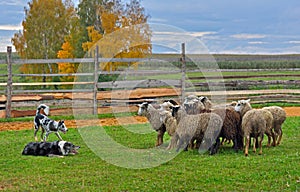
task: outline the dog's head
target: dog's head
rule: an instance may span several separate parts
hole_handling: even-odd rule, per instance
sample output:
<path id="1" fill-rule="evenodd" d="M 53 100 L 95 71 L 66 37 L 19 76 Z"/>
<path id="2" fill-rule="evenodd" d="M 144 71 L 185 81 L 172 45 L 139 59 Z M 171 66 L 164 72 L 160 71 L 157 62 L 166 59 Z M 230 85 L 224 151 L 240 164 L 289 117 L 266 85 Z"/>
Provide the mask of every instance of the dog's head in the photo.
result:
<path id="1" fill-rule="evenodd" d="M 78 153 L 78 151 L 77 150 L 81 147 L 79 146 L 75 146 L 73 143 L 65 141 L 59 141 L 59 143 L 58 144 L 62 153 L 62 155 L 70 155 L 68 154 L 74 155 Z"/>
<path id="2" fill-rule="evenodd" d="M 60 120 L 58 123 L 58 130 L 64 133 L 66 133 L 68 130 L 64 122 L 64 120 Z"/>

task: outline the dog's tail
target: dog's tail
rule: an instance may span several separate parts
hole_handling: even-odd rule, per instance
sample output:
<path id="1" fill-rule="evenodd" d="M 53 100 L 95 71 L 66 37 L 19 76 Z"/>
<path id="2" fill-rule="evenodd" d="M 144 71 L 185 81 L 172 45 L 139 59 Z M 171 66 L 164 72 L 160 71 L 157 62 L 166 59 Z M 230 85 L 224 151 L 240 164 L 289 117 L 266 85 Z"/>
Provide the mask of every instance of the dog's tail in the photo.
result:
<path id="1" fill-rule="evenodd" d="M 41 114 L 41 111 L 42 109 L 46 116 L 47 115 L 48 117 L 49 113 L 49 109 L 50 110 L 49 106 L 48 106 L 44 104 L 40 104 L 37 108 L 36 115 Z"/>

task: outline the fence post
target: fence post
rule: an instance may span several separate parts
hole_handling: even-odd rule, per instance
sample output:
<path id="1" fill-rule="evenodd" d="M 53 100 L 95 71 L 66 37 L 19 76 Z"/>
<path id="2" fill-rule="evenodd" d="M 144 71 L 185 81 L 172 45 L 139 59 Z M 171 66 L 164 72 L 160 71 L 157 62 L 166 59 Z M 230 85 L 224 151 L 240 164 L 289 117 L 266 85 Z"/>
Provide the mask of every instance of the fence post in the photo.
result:
<path id="1" fill-rule="evenodd" d="M 10 118 L 11 116 L 11 111 L 12 93 L 12 54 L 12 48 L 13 47 L 9 46 L 7 48 L 7 73 L 8 77 L 7 81 L 6 98 L 6 118 Z"/>
<path id="2" fill-rule="evenodd" d="M 95 51 L 94 68 L 94 79 L 93 96 L 93 115 L 97 115 L 98 113 L 97 97 L 97 93 L 98 89 L 97 85 L 98 81 L 98 76 L 99 60 L 99 48 L 97 45 Z"/>
<path id="3" fill-rule="evenodd" d="M 185 96 L 186 78 L 186 62 L 185 47 L 185 43 L 182 43 L 181 46 L 181 71 L 182 75 L 181 80 L 181 101 L 183 104 Z"/>

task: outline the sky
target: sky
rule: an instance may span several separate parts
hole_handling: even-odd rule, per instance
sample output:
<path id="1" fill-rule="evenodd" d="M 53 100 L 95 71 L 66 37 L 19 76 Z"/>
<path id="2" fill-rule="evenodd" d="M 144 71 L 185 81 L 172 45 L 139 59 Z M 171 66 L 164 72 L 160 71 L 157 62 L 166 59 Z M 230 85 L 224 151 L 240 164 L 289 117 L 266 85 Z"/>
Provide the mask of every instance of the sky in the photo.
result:
<path id="1" fill-rule="evenodd" d="M 289 0 L 285 1 L 279 0 L 200 0 L 143 0 L 142 4 L 150 16 L 149 23 L 172 26 L 171 28 L 178 28 L 199 41 L 205 45 L 210 53 L 267 54 L 281 54 L 300 53 L 300 0 Z M 6 46 L 11 45 L 10 40 L 14 33 L 21 29 L 21 23 L 24 18 L 24 8 L 27 4 L 28 0 L 0 0 L 0 51 L 6 51 Z"/>

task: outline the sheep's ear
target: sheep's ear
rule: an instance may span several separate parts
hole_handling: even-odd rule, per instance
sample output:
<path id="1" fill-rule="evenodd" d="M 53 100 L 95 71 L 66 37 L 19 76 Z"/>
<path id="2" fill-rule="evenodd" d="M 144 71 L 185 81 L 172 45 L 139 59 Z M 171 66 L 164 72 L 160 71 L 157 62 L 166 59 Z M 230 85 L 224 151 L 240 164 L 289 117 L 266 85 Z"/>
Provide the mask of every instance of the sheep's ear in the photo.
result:
<path id="1" fill-rule="evenodd" d="M 249 99 L 245 101 L 248 103 L 250 103 L 251 100 Z"/>
<path id="2" fill-rule="evenodd" d="M 178 105 L 176 101 L 172 99 L 168 100 L 168 102 L 169 102 L 173 105 Z"/>
<path id="3" fill-rule="evenodd" d="M 200 101 L 203 102 L 205 102 L 207 99 L 207 97 L 202 97 Z"/>

